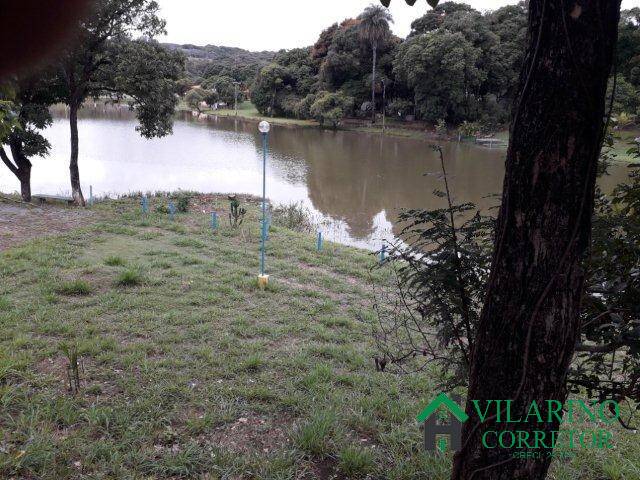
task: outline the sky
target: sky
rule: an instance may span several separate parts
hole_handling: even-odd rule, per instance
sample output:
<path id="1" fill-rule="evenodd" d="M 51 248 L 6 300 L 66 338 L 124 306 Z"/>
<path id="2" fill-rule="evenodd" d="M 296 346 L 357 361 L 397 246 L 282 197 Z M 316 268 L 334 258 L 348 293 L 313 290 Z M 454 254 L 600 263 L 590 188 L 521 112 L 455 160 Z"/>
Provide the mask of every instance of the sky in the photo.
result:
<path id="1" fill-rule="evenodd" d="M 373 0 L 157 0 L 161 7 L 161 16 L 167 20 L 168 35 L 159 41 L 184 44 L 231 46 L 257 51 L 287 49 L 312 45 L 324 29 L 337 21 L 356 16 Z M 393 29 L 397 36 L 404 37 L 409 33 L 412 21 L 421 16 L 429 9 L 425 0 L 418 0 L 412 8 L 402 0 L 392 0 L 390 9 L 395 21 Z M 505 0 L 470 0 L 466 2 L 481 11 L 494 9 L 518 2 Z M 640 4 L 640 0 L 623 0 L 623 7 L 628 8 Z"/>

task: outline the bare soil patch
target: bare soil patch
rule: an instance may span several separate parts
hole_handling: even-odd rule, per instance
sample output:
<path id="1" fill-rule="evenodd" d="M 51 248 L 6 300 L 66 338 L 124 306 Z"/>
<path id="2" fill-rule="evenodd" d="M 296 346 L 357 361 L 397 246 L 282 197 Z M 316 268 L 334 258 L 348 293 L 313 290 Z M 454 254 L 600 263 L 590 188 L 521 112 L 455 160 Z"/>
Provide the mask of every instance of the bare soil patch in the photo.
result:
<path id="1" fill-rule="evenodd" d="M 94 216 L 94 212 L 85 209 L 52 205 L 35 206 L 30 204 L 22 204 L 0 201 L 0 252 L 34 238 L 59 235 L 72 229 L 86 225 Z"/>

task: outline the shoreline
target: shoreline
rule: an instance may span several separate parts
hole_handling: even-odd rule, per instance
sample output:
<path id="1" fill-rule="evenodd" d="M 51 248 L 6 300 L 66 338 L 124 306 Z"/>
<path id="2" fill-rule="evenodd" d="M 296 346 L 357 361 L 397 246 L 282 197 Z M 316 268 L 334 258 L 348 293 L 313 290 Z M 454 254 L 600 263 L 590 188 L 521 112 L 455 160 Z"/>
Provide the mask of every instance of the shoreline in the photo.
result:
<path id="1" fill-rule="evenodd" d="M 233 110 L 205 110 L 197 114 L 186 106 L 181 105 L 176 109 L 176 113 L 189 113 L 195 116 L 232 118 L 256 124 L 265 119 L 273 125 L 282 127 L 326 130 L 369 134 L 374 135 L 383 135 L 396 138 L 403 138 L 428 142 L 452 142 L 473 145 L 479 148 L 507 150 L 509 138 L 508 130 L 501 130 L 497 132 L 490 138 L 494 138 L 500 142 L 497 146 L 488 146 L 480 143 L 475 140 L 458 140 L 456 135 L 444 135 L 428 130 L 420 130 L 413 128 L 404 128 L 396 124 L 389 126 L 383 131 L 381 126 L 363 125 L 342 125 L 334 129 L 324 128 L 315 120 L 302 120 L 277 117 L 267 117 L 255 115 L 243 115 L 241 109 L 237 116 Z M 640 126 L 635 128 L 617 131 L 613 150 L 617 158 L 616 163 L 628 165 L 638 161 L 631 157 L 627 152 L 633 145 L 628 141 L 640 135 Z"/>

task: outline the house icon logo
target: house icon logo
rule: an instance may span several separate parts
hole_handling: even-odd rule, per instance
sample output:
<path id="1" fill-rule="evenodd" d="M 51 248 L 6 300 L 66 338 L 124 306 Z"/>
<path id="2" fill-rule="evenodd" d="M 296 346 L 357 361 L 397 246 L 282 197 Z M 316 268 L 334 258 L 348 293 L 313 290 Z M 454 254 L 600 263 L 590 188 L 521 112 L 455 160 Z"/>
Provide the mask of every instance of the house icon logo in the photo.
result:
<path id="1" fill-rule="evenodd" d="M 438 450 L 443 453 L 447 448 L 447 444 L 445 438 L 436 438 L 440 435 L 449 435 L 449 448 L 454 451 L 461 449 L 461 440 L 462 424 L 470 418 L 459 404 L 460 400 L 456 395 L 453 400 L 444 393 L 441 393 L 428 405 L 424 409 L 417 417 L 418 423 L 424 423 L 424 440 L 425 450 L 431 452 Z M 441 412 L 447 412 L 449 416 L 449 424 L 438 424 L 438 417 Z"/>

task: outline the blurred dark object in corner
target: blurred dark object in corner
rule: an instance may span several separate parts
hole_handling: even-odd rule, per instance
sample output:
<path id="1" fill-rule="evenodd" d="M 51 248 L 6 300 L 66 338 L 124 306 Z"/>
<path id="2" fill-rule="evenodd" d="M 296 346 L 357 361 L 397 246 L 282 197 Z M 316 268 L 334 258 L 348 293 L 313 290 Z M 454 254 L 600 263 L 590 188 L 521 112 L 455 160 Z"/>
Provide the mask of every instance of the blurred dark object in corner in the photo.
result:
<path id="1" fill-rule="evenodd" d="M 0 29 L 0 78 L 36 67 L 72 37 L 79 19 L 87 12 L 92 1 L 88 0 L 0 0 L 0 21 L 2 25 Z"/>

